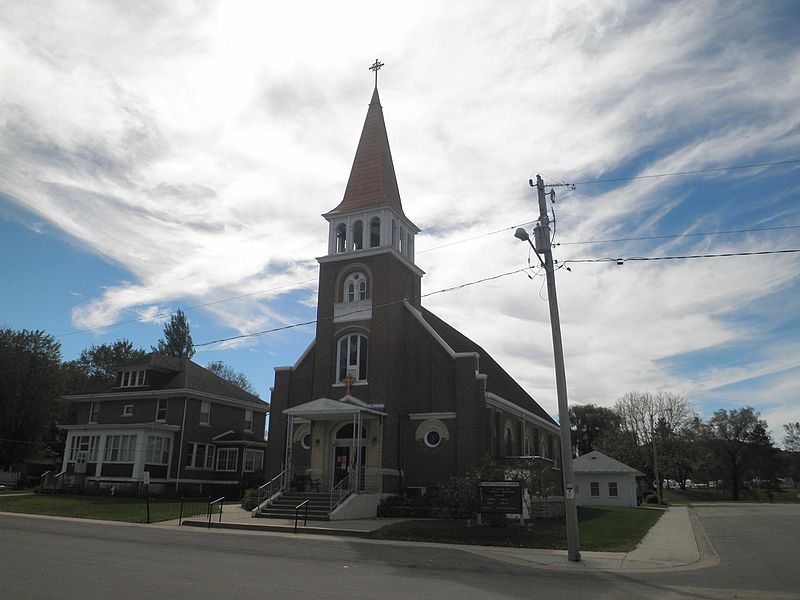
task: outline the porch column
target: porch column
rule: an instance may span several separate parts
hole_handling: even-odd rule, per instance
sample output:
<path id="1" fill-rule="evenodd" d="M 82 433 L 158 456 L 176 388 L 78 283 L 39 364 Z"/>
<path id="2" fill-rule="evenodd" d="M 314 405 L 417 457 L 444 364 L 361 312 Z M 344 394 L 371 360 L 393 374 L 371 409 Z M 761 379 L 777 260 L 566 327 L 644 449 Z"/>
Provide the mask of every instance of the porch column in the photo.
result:
<path id="1" fill-rule="evenodd" d="M 283 488 L 284 490 L 288 490 L 291 482 L 292 460 L 292 455 L 294 416 L 290 414 L 287 417 L 286 447 L 285 450 L 285 464 Z"/>

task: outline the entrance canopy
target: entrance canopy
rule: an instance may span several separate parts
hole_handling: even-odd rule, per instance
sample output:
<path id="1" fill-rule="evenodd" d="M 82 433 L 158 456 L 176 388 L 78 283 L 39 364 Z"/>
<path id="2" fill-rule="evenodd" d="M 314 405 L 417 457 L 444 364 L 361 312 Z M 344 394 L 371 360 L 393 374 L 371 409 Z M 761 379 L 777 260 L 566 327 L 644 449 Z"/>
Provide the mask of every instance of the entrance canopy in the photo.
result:
<path id="1" fill-rule="evenodd" d="M 291 417 L 317 421 L 328 420 L 340 420 L 351 417 L 355 414 L 359 414 L 363 418 L 386 416 L 386 413 L 382 411 L 383 405 L 370 405 L 350 395 L 346 395 L 340 400 L 334 400 L 327 398 L 321 398 L 284 410 L 283 413 Z"/>

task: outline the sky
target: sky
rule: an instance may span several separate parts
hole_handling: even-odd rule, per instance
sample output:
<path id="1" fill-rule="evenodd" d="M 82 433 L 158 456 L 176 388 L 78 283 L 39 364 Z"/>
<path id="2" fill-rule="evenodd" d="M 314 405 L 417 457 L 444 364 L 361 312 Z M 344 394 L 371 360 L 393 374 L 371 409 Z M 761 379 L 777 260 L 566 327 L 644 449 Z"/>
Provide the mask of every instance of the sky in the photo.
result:
<path id="1" fill-rule="evenodd" d="M 215 343 L 207 343 L 315 319 L 317 262 L 327 251 L 327 224 L 321 216 L 342 198 L 374 82 L 369 66 L 380 58 L 379 88 L 404 211 L 422 230 L 415 243 L 425 294 L 524 268 L 536 260 L 512 233 L 538 218 L 537 198 L 527 182 L 538 174 L 555 187 L 555 257 L 565 267 L 556 272 L 570 403 L 611 405 L 628 391 L 669 391 L 685 396 L 704 419 L 720 408 L 756 407 L 780 442 L 783 424 L 800 418 L 800 253 L 670 260 L 578 262 L 582 259 L 658 257 L 800 249 L 800 8 L 795 1 L 620 2 L 610 1 L 334 3 L 194 2 L 0 2 L 0 327 L 42 329 L 59 339 L 65 361 L 76 358 L 84 348 L 126 337 L 145 349 L 158 342 L 170 311 L 185 310 L 202 365 L 219 359 L 245 374 L 267 400 L 275 366 L 292 365 L 314 337 L 313 325 Z M 489 351 L 551 415 L 558 415 L 545 279 L 536 269 L 425 297 L 422 303 Z M 761 166 L 664 177 L 654 175 L 756 164 Z"/>

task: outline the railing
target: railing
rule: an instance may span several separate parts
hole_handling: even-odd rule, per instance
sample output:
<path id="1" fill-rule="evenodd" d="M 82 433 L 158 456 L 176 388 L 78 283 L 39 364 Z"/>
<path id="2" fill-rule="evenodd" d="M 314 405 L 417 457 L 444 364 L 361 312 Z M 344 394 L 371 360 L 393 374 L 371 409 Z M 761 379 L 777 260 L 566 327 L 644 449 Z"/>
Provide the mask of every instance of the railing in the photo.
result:
<path id="1" fill-rule="evenodd" d="M 179 521 L 178 525 L 182 525 L 182 520 L 189 517 L 203 515 L 208 515 L 210 510 L 209 508 L 211 501 L 211 497 L 206 497 L 204 498 L 181 498 Z"/>
<path id="2" fill-rule="evenodd" d="M 337 507 L 348 497 L 352 494 L 355 480 L 349 473 L 337 484 L 334 487 L 331 491 L 329 512 L 332 512 Z"/>
<path id="3" fill-rule="evenodd" d="M 47 487 L 49 486 L 53 476 L 53 472 L 50 470 L 46 471 L 40 476 L 39 489 L 41 493 L 44 493 Z"/>
<path id="4" fill-rule="evenodd" d="M 274 497 L 283 491 L 285 482 L 284 478 L 286 474 L 285 468 L 283 471 L 269 481 L 258 488 L 258 503 L 257 508 L 261 508 L 262 504 L 265 502 L 271 501 Z"/>
<path id="5" fill-rule="evenodd" d="M 305 508 L 304 521 L 304 529 L 307 525 L 308 507 L 310 500 L 307 499 L 295 507 L 295 514 L 294 533 L 297 534 L 297 529 L 298 517 L 300 509 L 304 507 Z"/>
<path id="6" fill-rule="evenodd" d="M 208 528 L 211 528 L 212 516 L 216 506 L 220 507 L 219 508 L 219 518 L 218 523 L 222 521 L 223 506 L 222 502 L 224 501 L 225 497 L 221 497 L 208 503 Z"/>

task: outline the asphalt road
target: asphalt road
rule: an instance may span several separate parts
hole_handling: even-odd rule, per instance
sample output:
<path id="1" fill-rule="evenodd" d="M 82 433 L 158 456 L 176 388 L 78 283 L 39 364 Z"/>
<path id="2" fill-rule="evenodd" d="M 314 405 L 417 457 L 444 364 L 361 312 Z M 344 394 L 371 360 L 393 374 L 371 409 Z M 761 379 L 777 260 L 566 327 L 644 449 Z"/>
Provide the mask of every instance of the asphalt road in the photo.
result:
<path id="1" fill-rule="evenodd" d="M 544 570 L 499 562 L 456 549 L 282 535 L 246 534 L 188 528 L 177 529 L 67 521 L 0 515 L 0 600 L 169 598 L 173 599 L 298 598 L 383 598 L 459 598 L 535 598 L 546 594 L 554 598 L 800 598 L 800 506 L 785 506 L 703 507 L 697 512 L 721 558 L 719 565 L 704 569 L 644 574 Z"/>

